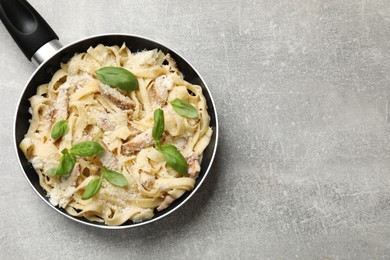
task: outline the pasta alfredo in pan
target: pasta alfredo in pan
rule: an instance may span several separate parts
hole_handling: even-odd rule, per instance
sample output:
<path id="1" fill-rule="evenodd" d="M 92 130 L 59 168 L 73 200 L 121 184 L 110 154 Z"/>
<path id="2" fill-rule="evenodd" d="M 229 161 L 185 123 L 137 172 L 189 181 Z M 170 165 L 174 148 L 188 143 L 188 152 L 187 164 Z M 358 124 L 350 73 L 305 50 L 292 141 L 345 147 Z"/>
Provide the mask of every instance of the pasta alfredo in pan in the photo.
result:
<path id="1" fill-rule="evenodd" d="M 160 211 L 166 208 L 175 200 L 194 188 L 195 181 L 200 171 L 200 159 L 212 136 L 206 102 L 201 87 L 186 82 L 170 55 L 157 50 L 152 50 L 132 53 L 124 44 L 120 47 L 99 45 L 73 57 L 56 72 L 49 83 L 39 86 L 36 95 L 30 98 L 32 119 L 29 129 L 19 146 L 39 176 L 40 184 L 47 192 L 50 202 L 54 205 L 64 209 L 72 216 L 85 218 L 91 221 L 103 222 L 108 225 L 120 225 L 127 221 L 139 222 L 153 218 L 154 210 Z M 112 80 L 120 81 L 127 77 L 133 80 L 129 89 L 120 82 L 109 84 Z"/>

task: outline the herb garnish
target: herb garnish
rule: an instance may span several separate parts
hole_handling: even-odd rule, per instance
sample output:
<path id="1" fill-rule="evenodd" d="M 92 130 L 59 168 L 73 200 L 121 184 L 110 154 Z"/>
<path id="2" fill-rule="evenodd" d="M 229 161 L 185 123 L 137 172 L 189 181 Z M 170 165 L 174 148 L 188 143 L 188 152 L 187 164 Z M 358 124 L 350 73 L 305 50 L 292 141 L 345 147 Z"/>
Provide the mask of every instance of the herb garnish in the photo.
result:
<path id="1" fill-rule="evenodd" d="M 82 200 L 86 200 L 89 199 L 95 195 L 96 195 L 99 190 L 100 190 L 102 182 L 102 178 L 94 178 L 94 179 L 90 181 L 86 187 L 84 192 L 81 198 Z"/>
<path id="2" fill-rule="evenodd" d="M 164 115 L 163 110 L 159 109 L 156 109 L 154 112 L 154 123 L 152 131 L 152 135 L 155 140 L 157 148 L 160 148 L 160 139 L 162 138 L 164 130 Z"/>
<path id="3" fill-rule="evenodd" d="M 84 192 L 81 198 L 85 200 L 89 199 L 96 195 L 100 189 L 102 184 L 102 178 L 104 178 L 113 185 L 119 187 L 124 187 L 129 184 L 127 180 L 124 176 L 124 175 L 118 172 L 106 169 L 107 168 L 102 168 L 101 171 L 101 176 L 100 178 L 96 178 L 90 181 L 86 187 Z"/>
<path id="4" fill-rule="evenodd" d="M 165 144 L 161 146 L 159 150 L 163 155 L 164 160 L 166 161 L 169 166 L 177 172 L 183 175 L 188 173 L 188 167 L 187 162 L 183 156 L 174 145 L 170 144 Z"/>
<path id="5" fill-rule="evenodd" d="M 194 119 L 198 118 L 198 113 L 195 107 L 188 102 L 184 100 L 177 98 L 170 102 L 175 112 L 181 116 Z"/>
<path id="6" fill-rule="evenodd" d="M 171 144 L 167 144 L 161 145 L 161 139 L 163 134 L 164 128 L 164 117 L 163 110 L 159 109 L 154 111 L 154 124 L 152 132 L 153 137 L 156 143 L 156 149 L 162 153 L 164 159 L 171 168 L 182 175 L 187 174 L 188 170 L 188 166 L 186 161 L 183 156 L 175 146 Z"/>
<path id="7" fill-rule="evenodd" d="M 62 155 L 59 166 L 54 168 L 50 168 L 50 169 L 46 171 L 46 174 L 54 176 L 63 176 L 69 174 L 72 170 L 75 165 L 76 161 L 76 156 L 83 157 L 89 157 L 100 154 L 100 153 L 104 152 L 104 149 L 99 143 L 91 141 L 87 141 L 85 142 L 81 142 L 76 144 L 71 147 L 70 151 L 67 149 L 62 150 Z"/>
<path id="8" fill-rule="evenodd" d="M 138 90 L 139 85 L 136 76 L 134 75 L 129 71 L 123 68 L 115 67 L 103 67 L 96 71 L 95 72 L 97 77 L 101 82 L 110 86 L 116 87 L 122 90 L 128 91 L 133 90 Z"/>
<path id="9" fill-rule="evenodd" d="M 100 154 L 104 152 L 104 148 L 98 143 L 93 141 L 84 141 L 86 142 L 81 142 L 74 145 L 72 147 L 70 150 L 71 153 L 77 156 L 84 157 L 89 157 Z"/>
<path id="10" fill-rule="evenodd" d="M 124 175 L 118 172 L 110 170 L 103 168 L 102 171 L 102 176 L 108 181 L 115 186 L 119 187 L 123 187 L 129 184 L 128 183 L 128 182 Z"/>
<path id="11" fill-rule="evenodd" d="M 56 140 L 64 136 L 69 130 L 68 124 L 66 120 L 61 120 L 54 124 L 54 125 L 51 132 L 51 137 L 55 140 Z"/>
<path id="12" fill-rule="evenodd" d="M 74 154 L 69 153 L 68 149 L 64 149 L 61 153 L 63 154 L 58 167 L 55 173 L 56 176 L 63 176 L 71 172 L 76 162 L 76 158 Z"/>

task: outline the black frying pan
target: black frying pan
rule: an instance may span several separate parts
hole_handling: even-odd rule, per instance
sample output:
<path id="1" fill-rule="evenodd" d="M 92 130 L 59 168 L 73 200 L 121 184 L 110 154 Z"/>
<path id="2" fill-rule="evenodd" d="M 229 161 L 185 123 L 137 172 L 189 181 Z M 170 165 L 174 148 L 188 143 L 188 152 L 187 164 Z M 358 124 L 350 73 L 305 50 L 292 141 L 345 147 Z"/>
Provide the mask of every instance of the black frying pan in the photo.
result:
<path id="1" fill-rule="evenodd" d="M 0 0 L 0 18 L 7 29 L 27 58 L 34 63 L 39 66 L 28 81 L 20 98 L 16 113 L 14 129 L 15 145 L 19 161 L 26 178 L 36 193 L 50 206 L 58 212 L 67 217 L 81 223 L 101 228 L 120 229 L 138 226 L 153 222 L 173 212 L 187 201 L 198 189 L 208 173 L 212 164 L 217 147 L 218 131 L 217 115 L 211 94 L 205 83 L 199 74 L 187 61 L 174 51 L 159 43 L 143 37 L 124 34 L 108 34 L 89 37 L 78 41 L 61 48 L 57 35 L 37 12 L 24 0 Z M 29 127 L 29 120 L 31 116 L 28 111 L 30 106 L 29 98 L 36 94 L 36 90 L 39 85 L 49 82 L 55 71 L 59 70 L 61 62 L 66 62 L 76 53 L 85 52 L 90 46 L 94 47 L 99 44 L 110 45 L 121 45 L 125 42 L 127 47 L 133 52 L 141 50 L 157 48 L 165 53 L 169 53 L 176 61 L 180 71 L 184 74 L 186 81 L 201 86 L 206 99 L 211 120 L 210 125 L 214 131 L 209 146 L 205 149 L 201 163 L 202 170 L 197 179 L 194 190 L 187 192 L 179 199 L 173 202 L 167 209 L 160 212 L 156 211 L 153 219 L 136 224 L 129 221 L 120 226 L 109 226 L 95 222 L 91 222 L 83 218 L 75 218 L 63 210 L 50 204 L 45 191 L 41 188 L 37 174 L 18 147 Z"/>

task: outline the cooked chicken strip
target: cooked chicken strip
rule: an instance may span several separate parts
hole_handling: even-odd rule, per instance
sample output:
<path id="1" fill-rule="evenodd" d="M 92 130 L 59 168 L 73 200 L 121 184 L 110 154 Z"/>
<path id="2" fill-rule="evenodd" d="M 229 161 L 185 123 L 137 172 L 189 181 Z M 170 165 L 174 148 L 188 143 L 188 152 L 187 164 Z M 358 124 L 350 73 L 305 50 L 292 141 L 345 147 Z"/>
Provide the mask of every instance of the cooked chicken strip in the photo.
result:
<path id="1" fill-rule="evenodd" d="M 55 121 L 57 122 L 62 120 L 66 120 L 68 116 L 68 107 L 69 99 L 67 91 L 67 88 L 64 83 L 63 85 L 59 87 L 59 90 L 57 100 L 54 105 L 55 109 Z"/>
<path id="2" fill-rule="evenodd" d="M 173 86 L 173 82 L 172 78 L 168 76 L 163 75 L 155 79 L 155 81 L 153 91 L 154 97 L 159 104 L 165 103 L 167 101 L 168 95 L 168 90 L 171 90 Z"/>
<path id="3" fill-rule="evenodd" d="M 110 114 L 102 113 L 97 113 L 96 119 L 96 123 L 102 130 L 107 131 L 112 131 L 121 127 L 126 127 L 127 125 L 127 114 L 124 112 L 120 113 L 114 113 Z"/>
<path id="4" fill-rule="evenodd" d="M 110 170 L 114 170 L 116 171 L 120 169 L 119 164 L 117 159 L 113 153 L 107 149 L 106 149 L 103 153 L 99 155 L 100 160 L 105 168 L 109 169 Z"/>
<path id="5" fill-rule="evenodd" d="M 110 122 L 109 118 L 106 114 L 102 114 L 101 116 L 96 119 L 96 123 L 98 127 L 99 127 L 104 131 L 111 131 L 115 129 L 115 125 L 114 125 Z"/>
<path id="6" fill-rule="evenodd" d="M 196 153 L 192 153 L 189 157 L 186 158 L 188 166 L 188 175 L 191 177 L 196 178 L 198 175 L 200 171 L 199 157 L 198 156 Z"/>
<path id="7" fill-rule="evenodd" d="M 122 154 L 127 155 L 131 154 L 135 152 L 139 151 L 144 148 L 154 144 L 155 142 L 152 136 L 152 130 L 151 128 L 134 137 L 133 139 L 122 145 Z"/>
<path id="8" fill-rule="evenodd" d="M 99 83 L 99 90 L 102 95 L 107 98 L 119 108 L 123 110 L 127 110 L 134 109 L 135 107 L 135 102 L 128 97 L 123 95 L 119 91 L 114 88 L 107 85 L 101 83 L 100 85 Z"/>

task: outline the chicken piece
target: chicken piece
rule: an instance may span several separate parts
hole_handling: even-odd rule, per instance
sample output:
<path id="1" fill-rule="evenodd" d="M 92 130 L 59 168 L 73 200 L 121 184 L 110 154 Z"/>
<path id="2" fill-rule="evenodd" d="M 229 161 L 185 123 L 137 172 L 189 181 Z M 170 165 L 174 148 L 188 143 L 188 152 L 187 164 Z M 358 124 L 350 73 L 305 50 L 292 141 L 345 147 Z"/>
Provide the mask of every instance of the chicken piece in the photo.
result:
<path id="1" fill-rule="evenodd" d="M 175 200 L 172 196 L 168 195 L 166 195 L 163 201 L 157 208 L 157 211 L 160 211 L 165 209 Z"/>
<path id="2" fill-rule="evenodd" d="M 109 118 L 106 114 L 102 114 L 101 116 L 96 119 L 96 123 L 98 127 L 99 127 L 104 131 L 111 131 L 115 129 L 115 125 L 114 125 L 110 122 Z"/>
<path id="3" fill-rule="evenodd" d="M 173 81 L 172 77 L 164 75 L 160 76 L 161 77 L 156 78 L 153 90 L 153 93 L 154 97 L 159 104 L 162 104 L 166 102 L 168 97 L 168 91 L 172 89 L 173 85 Z"/>
<path id="4" fill-rule="evenodd" d="M 51 110 L 49 114 L 50 119 L 50 123 L 52 126 L 55 122 L 55 112 L 56 112 L 55 108 L 51 108 Z"/>
<path id="5" fill-rule="evenodd" d="M 191 177 L 195 178 L 197 177 L 199 173 L 201 168 L 200 167 L 199 158 L 197 154 L 196 153 L 192 153 L 189 157 L 186 158 L 188 166 L 188 175 Z"/>
<path id="6" fill-rule="evenodd" d="M 112 131 L 116 129 L 118 129 L 122 127 L 127 127 L 127 113 L 123 112 L 121 113 L 113 113 L 109 114 L 103 113 L 98 113 L 96 117 L 96 123 L 102 130 L 107 131 Z"/>
<path id="7" fill-rule="evenodd" d="M 63 85 L 59 87 L 59 89 L 57 99 L 54 105 L 55 109 L 55 122 L 61 121 L 62 120 L 66 120 L 68 116 L 68 109 L 69 99 L 67 91 L 67 87 L 64 83 Z"/>
<path id="8" fill-rule="evenodd" d="M 128 97 L 123 95 L 117 90 L 116 89 L 104 84 L 99 84 L 99 90 L 102 95 L 108 99 L 119 108 L 123 110 L 133 110 L 135 107 L 135 102 Z"/>
<path id="9" fill-rule="evenodd" d="M 131 154 L 135 152 L 139 151 L 144 148 L 154 144 L 155 142 L 152 136 L 152 130 L 151 128 L 141 133 L 136 136 L 131 140 L 122 145 L 122 154 L 127 155 Z"/>
<path id="10" fill-rule="evenodd" d="M 117 171 L 120 168 L 119 165 L 118 161 L 114 154 L 110 151 L 106 149 L 103 153 L 99 155 L 99 158 L 104 167 L 108 169 Z"/>
<path id="11" fill-rule="evenodd" d="M 139 176 L 139 179 L 142 186 L 147 190 L 151 190 L 152 187 L 155 181 L 155 177 L 152 175 L 148 174 L 144 172 L 141 172 Z"/>

